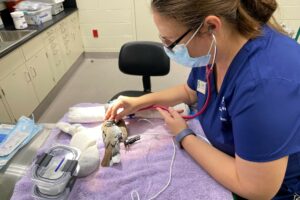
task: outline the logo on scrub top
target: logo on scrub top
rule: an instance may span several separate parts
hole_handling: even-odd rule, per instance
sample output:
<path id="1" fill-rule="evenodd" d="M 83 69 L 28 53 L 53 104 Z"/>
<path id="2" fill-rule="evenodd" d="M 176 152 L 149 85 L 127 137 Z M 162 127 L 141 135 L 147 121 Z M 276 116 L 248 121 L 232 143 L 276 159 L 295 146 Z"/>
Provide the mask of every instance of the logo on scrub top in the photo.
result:
<path id="1" fill-rule="evenodd" d="M 226 104 L 225 102 L 225 98 L 223 95 L 222 99 L 221 104 L 219 108 L 220 114 L 220 120 L 223 122 L 228 122 L 229 120 L 229 116 L 227 110 Z"/>

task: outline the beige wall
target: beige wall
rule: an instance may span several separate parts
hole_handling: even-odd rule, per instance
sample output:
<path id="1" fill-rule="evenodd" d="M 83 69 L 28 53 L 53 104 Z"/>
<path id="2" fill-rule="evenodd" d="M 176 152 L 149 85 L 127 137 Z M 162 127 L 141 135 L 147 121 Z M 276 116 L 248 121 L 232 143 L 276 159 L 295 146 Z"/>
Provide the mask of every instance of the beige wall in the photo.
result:
<path id="1" fill-rule="evenodd" d="M 77 4 L 79 8 L 80 21 L 85 49 L 88 52 L 118 52 L 122 44 L 128 41 L 137 40 L 147 40 L 158 41 L 158 34 L 155 26 L 153 22 L 149 5 L 150 0 L 77 0 Z M 278 21 L 285 23 L 288 27 L 296 32 L 300 25 L 300 0 L 277 0 L 280 6 L 276 14 Z M 100 37 L 95 39 L 92 35 L 92 29 L 96 29 L 99 31 Z"/>
<path id="2" fill-rule="evenodd" d="M 79 12 L 80 22 L 84 44 L 86 52 L 118 52 L 122 44 L 128 41 L 137 40 L 147 40 L 158 41 L 158 34 L 155 26 L 153 22 L 149 5 L 150 0 L 77 0 L 77 4 L 79 8 Z M 278 21 L 286 24 L 296 31 L 300 25 L 300 0 L 278 0 L 280 7 L 276 14 Z M 174 63 L 172 63 L 171 72 L 166 78 L 156 78 L 154 77 L 152 82 L 154 90 L 159 90 L 174 85 L 185 82 L 189 73 L 189 69 L 181 67 Z M 92 29 L 96 29 L 99 31 L 100 37 L 96 39 L 92 37 Z"/>
<path id="3" fill-rule="evenodd" d="M 276 15 L 278 21 L 287 25 L 288 27 L 289 28 L 295 32 L 295 34 L 296 34 L 300 26 L 300 0 L 278 0 L 279 5 L 279 9 L 277 10 Z"/>
<path id="4" fill-rule="evenodd" d="M 87 52 L 115 52 L 119 50 L 120 46 L 124 43 L 128 41 L 136 40 L 135 24 L 134 5 L 133 0 L 77 0 L 77 4 L 79 9 L 79 15 L 84 45 Z M 92 29 L 97 29 L 99 33 L 99 38 L 93 38 Z"/>
<path id="5" fill-rule="evenodd" d="M 137 40 L 141 41 L 146 40 L 158 41 L 159 40 L 157 31 L 152 20 L 149 4 L 149 0 L 77 0 L 79 11 L 80 22 L 83 39 L 86 52 L 118 52 L 122 44 L 128 41 Z M 152 77 L 152 87 L 153 91 L 159 90 L 186 82 L 186 80 L 190 70 L 177 65 L 178 64 L 172 62 L 170 73 L 164 77 Z M 100 38 L 96 39 L 92 37 L 92 29 L 98 29 Z M 133 84 L 131 88 L 140 87 L 140 78 L 138 82 Z M 113 73 L 115 69 L 111 69 L 111 73 L 120 78 L 123 77 L 117 73 Z"/>

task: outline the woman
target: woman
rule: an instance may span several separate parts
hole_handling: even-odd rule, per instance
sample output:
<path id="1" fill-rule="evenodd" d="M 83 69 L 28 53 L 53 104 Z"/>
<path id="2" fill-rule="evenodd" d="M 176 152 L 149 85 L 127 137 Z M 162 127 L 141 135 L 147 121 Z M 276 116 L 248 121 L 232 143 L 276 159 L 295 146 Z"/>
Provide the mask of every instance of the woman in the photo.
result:
<path id="1" fill-rule="evenodd" d="M 117 120 L 142 108 L 155 104 L 170 106 L 183 102 L 191 105 L 197 102 L 199 110 L 206 109 L 198 118 L 202 125 L 204 131 L 212 146 L 198 138 L 188 128 L 186 122 L 176 111 L 169 108 L 169 112 L 158 109 L 176 139 L 190 156 L 216 180 L 231 191 L 244 198 L 251 199 L 291 199 L 300 193 L 300 57 L 300 46 L 294 41 L 283 34 L 271 24 L 271 18 L 277 7 L 276 0 L 152 0 L 153 17 L 166 51 L 170 58 L 179 63 L 192 68 L 187 83 L 183 85 L 136 98 L 122 97 L 107 111 L 106 118 Z M 122 112 L 117 112 L 120 108 L 124 108 Z"/>

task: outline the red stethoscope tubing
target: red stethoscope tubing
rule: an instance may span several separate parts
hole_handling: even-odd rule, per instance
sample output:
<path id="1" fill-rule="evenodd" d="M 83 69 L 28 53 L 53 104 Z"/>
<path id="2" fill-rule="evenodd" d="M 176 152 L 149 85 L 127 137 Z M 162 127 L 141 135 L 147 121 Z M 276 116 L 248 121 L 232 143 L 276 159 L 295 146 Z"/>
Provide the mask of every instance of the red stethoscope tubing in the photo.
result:
<path id="1" fill-rule="evenodd" d="M 182 117 L 183 119 L 188 120 L 193 119 L 204 113 L 204 112 L 208 106 L 209 103 L 211 98 L 211 87 L 210 76 L 213 70 L 212 69 L 214 68 L 207 66 L 206 67 L 206 74 L 207 86 L 208 94 L 205 102 L 203 106 L 200 111 L 199 111 L 193 115 L 183 116 Z M 146 107 L 139 110 L 140 111 L 152 109 L 156 109 L 159 108 L 161 109 L 169 112 L 168 108 L 165 107 L 160 105 L 153 105 Z"/>

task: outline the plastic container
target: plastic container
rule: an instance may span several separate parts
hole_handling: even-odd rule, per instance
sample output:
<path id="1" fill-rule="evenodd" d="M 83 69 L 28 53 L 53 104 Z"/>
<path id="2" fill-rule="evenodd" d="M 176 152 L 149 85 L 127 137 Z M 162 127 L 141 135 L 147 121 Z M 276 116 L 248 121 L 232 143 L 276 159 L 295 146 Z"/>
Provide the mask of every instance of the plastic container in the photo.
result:
<path id="1" fill-rule="evenodd" d="M 40 2 L 52 4 L 55 3 L 60 3 L 65 1 L 63 0 L 32 0 L 30 1 L 35 1 Z"/>
<path id="2" fill-rule="evenodd" d="M 25 19 L 24 14 L 22 11 L 14 11 L 16 12 L 11 12 L 10 14 L 13 20 L 15 28 L 18 29 L 24 29 L 28 27 L 28 25 Z"/>
<path id="3" fill-rule="evenodd" d="M 53 197 L 57 197 L 57 199 L 63 198 L 68 195 L 75 181 L 75 178 L 79 171 L 78 161 L 80 154 L 80 150 L 76 149 L 76 148 L 63 145 L 58 145 L 53 147 L 46 153 L 39 157 L 35 165 L 32 169 L 32 180 L 35 185 L 32 195 L 34 197 L 37 199 L 52 199 Z"/>
<path id="4" fill-rule="evenodd" d="M 63 3 L 61 1 L 60 3 L 56 3 L 50 4 L 52 8 L 51 9 L 52 15 L 56 15 L 63 11 L 64 9 Z"/>
<path id="5" fill-rule="evenodd" d="M 41 10 L 33 11 L 24 11 L 26 22 L 31 25 L 39 25 L 50 20 L 52 20 L 51 6 L 45 6 L 40 9 Z"/>
<path id="6" fill-rule="evenodd" d="M 39 200 L 47 200 L 51 199 L 60 200 L 66 200 L 68 197 L 70 193 L 70 191 L 71 190 L 67 189 L 61 193 L 57 195 L 52 196 L 46 195 L 40 192 L 39 188 L 35 185 L 33 188 L 32 195 L 34 199 Z"/>
<path id="7" fill-rule="evenodd" d="M 64 0 L 32 0 L 30 1 L 36 2 L 40 2 L 50 4 L 52 7 L 51 12 L 52 10 L 52 15 L 56 15 L 63 11 L 64 10 L 64 6 L 63 4 Z"/>

